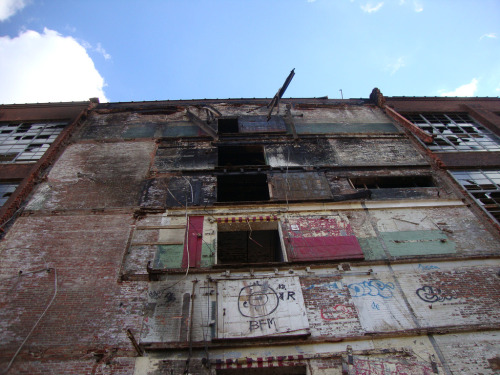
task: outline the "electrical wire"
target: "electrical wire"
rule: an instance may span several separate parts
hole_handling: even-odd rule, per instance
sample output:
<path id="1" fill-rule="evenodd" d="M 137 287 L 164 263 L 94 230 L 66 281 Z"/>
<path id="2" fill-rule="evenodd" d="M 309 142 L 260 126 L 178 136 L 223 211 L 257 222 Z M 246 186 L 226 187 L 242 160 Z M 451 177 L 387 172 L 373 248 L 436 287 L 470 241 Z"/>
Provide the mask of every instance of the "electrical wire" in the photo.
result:
<path id="1" fill-rule="evenodd" d="M 4 374 L 7 374 L 17 356 L 31 335 L 42 319 L 52 304 L 56 297 L 58 292 L 58 285 L 57 271 L 55 267 L 53 268 L 54 272 L 54 294 L 52 298 L 41 315 L 40 316 L 28 334 L 12 358 L 7 367 L 4 371 Z"/>

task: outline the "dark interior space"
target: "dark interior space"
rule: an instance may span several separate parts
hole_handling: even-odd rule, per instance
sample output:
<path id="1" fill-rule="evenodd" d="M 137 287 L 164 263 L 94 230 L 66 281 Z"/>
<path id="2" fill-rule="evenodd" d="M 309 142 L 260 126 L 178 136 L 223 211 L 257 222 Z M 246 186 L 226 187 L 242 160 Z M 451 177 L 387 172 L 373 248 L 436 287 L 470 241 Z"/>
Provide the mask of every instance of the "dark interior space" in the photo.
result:
<path id="1" fill-rule="evenodd" d="M 218 121 L 218 133 L 221 134 L 225 134 L 238 133 L 239 131 L 238 123 L 238 119 L 239 118 L 236 117 L 232 118 L 219 118 Z"/>
<path id="2" fill-rule="evenodd" d="M 372 189 L 395 188 L 403 188 L 426 187 L 435 187 L 433 180 L 431 176 L 387 176 L 385 177 L 369 177 L 351 178 L 350 180 L 353 185 L 355 189 Z"/>
<path id="3" fill-rule="evenodd" d="M 254 201 L 264 201 L 269 200 L 269 191 L 266 174 L 242 174 L 238 175 L 221 175 L 217 177 L 217 202 L 231 202 Z"/>
<path id="4" fill-rule="evenodd" d="M 247 231 L 240 231 L 218 232 L 217 256 L 219 264 L 248 263 L 278 262 L 283 260 L 282 257 L 278 230 L 251 230 Z"/>
<path id="5" fill-rule="evenodd" d="M 266 165 L 263 146 L 247 145 L 240 145 L 236 146 L 218 146 L 218 166 L 253 166 Z"/>

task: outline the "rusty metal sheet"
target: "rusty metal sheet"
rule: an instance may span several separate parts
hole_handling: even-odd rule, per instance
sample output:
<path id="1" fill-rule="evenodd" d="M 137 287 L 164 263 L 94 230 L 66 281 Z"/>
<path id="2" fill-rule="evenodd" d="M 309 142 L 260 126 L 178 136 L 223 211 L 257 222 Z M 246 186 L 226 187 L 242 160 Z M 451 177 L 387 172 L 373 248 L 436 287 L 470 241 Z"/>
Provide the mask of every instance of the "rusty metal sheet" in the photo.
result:
<path id="1" fill-rule="evenodd" d="M 218 338 L 241 338 L 284 335 L 308 334 L 309 325 L 304 303 L 299 277 L 283 277 L 281 278 L 249 279 L 243 280 L 224 280 L 218 282 L 218 305 L 217 330 Z"/>
<path id="2" fill-rule="evenodd" d="M 269 175 L 271 190 L 271 200 L 307 200 L 328 199 L 332 199 L 332 193 L 324 173 L 312 172 L 304 172 L 302 173 L 274 173 Z"/>
<path id="3" fill-rule="evenodd" d="M 242 116 L 238 118 L 239 128 L 239 133 L 249 133 L 272 132 L 274 133 L 279 132 L 286 132 L 286 126 L 284 120 L 281 116 L 271 116 L 270 120 L 268 121 L 266 116 Z"/>

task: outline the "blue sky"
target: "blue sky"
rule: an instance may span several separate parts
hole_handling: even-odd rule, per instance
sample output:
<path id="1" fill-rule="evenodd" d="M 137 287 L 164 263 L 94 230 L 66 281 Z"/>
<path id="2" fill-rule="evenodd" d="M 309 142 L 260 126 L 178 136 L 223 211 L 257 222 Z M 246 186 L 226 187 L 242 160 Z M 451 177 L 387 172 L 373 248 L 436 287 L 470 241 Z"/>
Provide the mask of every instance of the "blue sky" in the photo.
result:
<path id="1" fill-rule="evenodd" d="M 218 98 L 273 97 L 293 67 L 296 74 L 284 97 L 319 97 L 340 98 L 340 88 L 345 98 L 367 97 L 375 86 L 388 96 L 500 96 L 500 1 L 496 0 L 234 0 L 152 0 L 148 1 L 112 0 L 0 0 L 0 103 L 13 103 L 82 100 L 98 95 L 102 101 L 127 101 Z"/>

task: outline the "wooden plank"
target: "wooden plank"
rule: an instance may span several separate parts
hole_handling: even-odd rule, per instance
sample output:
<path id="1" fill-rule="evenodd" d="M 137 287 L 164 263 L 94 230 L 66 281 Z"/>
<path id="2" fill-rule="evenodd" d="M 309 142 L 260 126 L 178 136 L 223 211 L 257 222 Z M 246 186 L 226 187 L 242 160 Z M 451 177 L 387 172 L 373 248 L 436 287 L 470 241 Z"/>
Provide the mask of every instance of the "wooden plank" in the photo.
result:
<path id="1" fill-rule="evenodd" d="M 139 226 L 134 229 L 138 230 L 145 230 L 164 229 L 182 229 L 186 228 L 186 225 L 180 224 L 182 225 L 175 225 L 157 226 Z"/>

